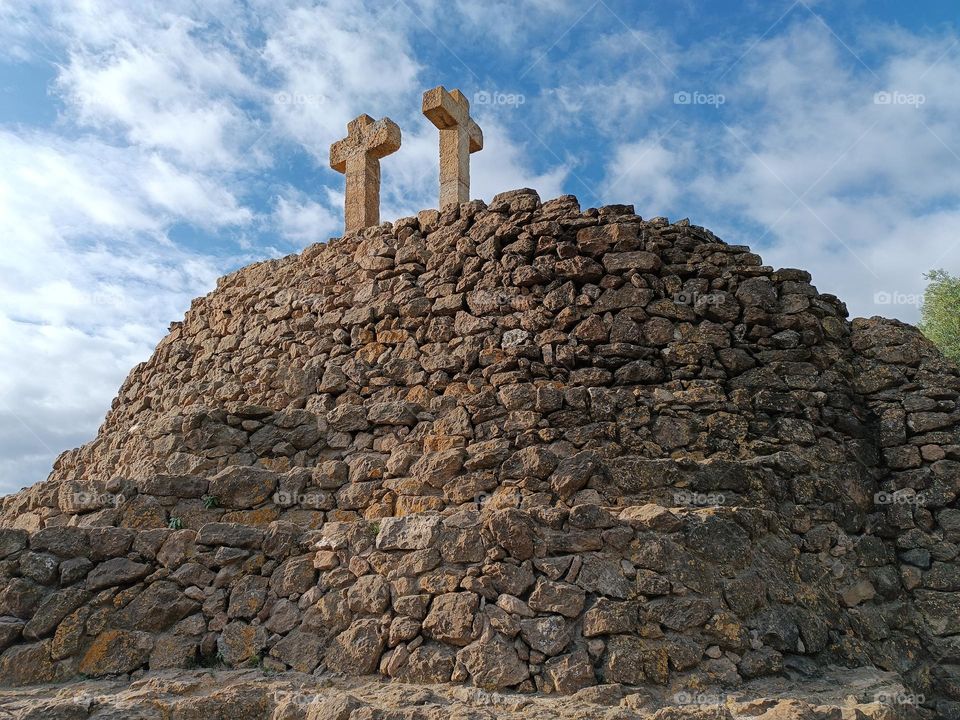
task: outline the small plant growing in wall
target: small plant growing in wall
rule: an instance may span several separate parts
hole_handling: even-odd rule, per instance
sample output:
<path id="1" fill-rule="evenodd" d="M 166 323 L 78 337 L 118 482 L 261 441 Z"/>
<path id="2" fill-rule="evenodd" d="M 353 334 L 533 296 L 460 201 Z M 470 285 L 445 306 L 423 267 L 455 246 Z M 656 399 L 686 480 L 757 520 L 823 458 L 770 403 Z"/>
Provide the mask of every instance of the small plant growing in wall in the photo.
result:
<path id="1" fill-rule="evenodd" d="M 202 498 L 203 502 L 204 508 L 208 510 L 215 509 L 220 507 L 220 502 L 218 497 L 209 495 L 206 495 Z"/>
<path id="2" fill-rule="evenodd" d="M 183 529 L 183 523 L 181 518 L 177 517 L 171 517 L 168 523 L 168 528 L 174 530 L 179 530 Z"/>

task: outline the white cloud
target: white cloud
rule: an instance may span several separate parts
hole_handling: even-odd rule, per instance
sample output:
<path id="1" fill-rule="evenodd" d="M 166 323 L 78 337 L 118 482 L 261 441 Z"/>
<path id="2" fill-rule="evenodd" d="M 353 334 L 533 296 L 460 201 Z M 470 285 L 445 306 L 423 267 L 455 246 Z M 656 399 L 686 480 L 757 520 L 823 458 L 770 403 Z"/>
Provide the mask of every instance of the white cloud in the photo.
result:
<path id="1" fill-rule="evenodd" d="M 214 192 L 204 179 L 194 178 L 134 149 L 120 149 L 89 140 L 72 142 L 40 133 L 24 136 L 0 131 L 0 232 L 5 241 L 0 258 L 0 362 L 0 458 L 0 490 L 9 491 L 43 478 L 38 458 L 46 457 L 47 470 L 55 454 L 90 438 L 103 417 L 121 381 L 133 365 L 147 358 L 170 321 L 181 317 L 193 297 L 210 289 L 225 267 L 219 262 L 178 247 L 164 236 L 167 224 L 190 220 L 221 228 L 247 219 L 249 214 L 222 190 Z"/>
<path id="2" fill-rule="evenodd" d="M 421 69 L 407 40 L 406 31 L 410 17 L 402 3 L 386 8 L 372 8 L 347 0 L 333 0 L 311 7 L 296 7 L 271 24 L 262 55 L 268 68 L 282 78 L 272 106 L 273 118 L 279 129 L 300 144 L 325 165 L 330 142 L 343 136 L 347 122 L 363 112 L 381 116 L 419 101 L 418 75 Z"/>
<path id="3" fill-rule="evenodd" d="M 923 273 L 939 265 L 960 266 L 960 251 L 949 236 L 960 215 L 960 122 L 953 106 L 956 94 L 934 85 L 960 76 L 960 52 L 943 54 L 950 42 L 922 44 L 914 36 L 885 35 L 887 61 L 867 72 L 819 21 L 810 19 L 760 43 L 746 55 L 724 89 L 726 104 L 716 111 L 719 122 L 704 121 L 687 107 L 663 109 L 663 138 L 651 140 L 650 135 L 618 145 L 606 177 L 610 187 L 622 176 L 620 195 L 651 199 L 688 214 L 690 207 L 703 207 L 695 221 L 713 228 L 731 242 L 750 244 L 770 264 L 810 269 L 819 288 L 847 300 L 853 314 L 894 316 L 916 321 L 917 304 L 885 304 L 887 295 L 919 297 L 924 287 Z M 926 97 L 926 102 L 909 104 L 909 96 L 878 105 L 874 94 L 884 91 Z M 631 159 L 644 155 L 637 168 L 625 172 Z M 677 116 L 681 121 L 668 131 Z"/>
<path id="4" fill-rule="evenodd" d="M 607 180 L 602 195 L 607 202 L 623 202 L 635 204 L 639 213 L 652 216 L 664 214 L 680 195 L 680 183 L 672 171 L 679 163 L 685 149 L 674 150 L 664 146 L 658 137 L 649 136 L 641 140 L 618 147 L 607 169 Z"/>
<path id="5" fill-rule="evenodd" d="M 148 171 L 144 178 L 143 188 L 147 200 L 171 214 L 202 227 L 217 227 L 225 225 L 246 223 L 252 219 L 252 212 L 241 205 L 231 192 L 211 178 L 184 173 L 158 156 L 149 158 Z"/>
<path id="6" fill-rule="evenodd" d="M 259 89 L 243 72 L 240 59 L 220 42 L 206 40 L 202 23 L 160 10 L 156 15 L 131 17 L 128 12 L 115 9 L 105 11 L 116 30 L 107 37 L 89 31 L 94 19 L 78 13 L 73 19 L 69 61 L 58 76 L 57 84 L 74 111 L 77 122 L 103 130 L 119 129 L 130 143 L 173 153 L 179 162 L 192 166 L 232 166 L 243 160 L 241 152 L 253 131 L 239 102 L 258 97 Z"/>
<path id="7" fill-rule="evenodd" d="M 324 241 L 340 233 L 341 220 L 336 213 L 327 205 L 312 200 L 293 188 L 288 188 L 285 196 L 277 196 L 274 214 L 275 223 L 279 233 L 283 237 L 302 246 Z"/>
<path id="8" fill-rule="evenodd" d="M 515 112 L 509 109 L 478 113 L 474 107 L 471 111 L 484 133 L 484 149 L 471 155 L 471 198 L 489 201 L 497 193 L 523 187 L 536 188 L 545 200 L 563 194 L 570 170 L 568 163 L 546 152 L 518 142 L 498 117 L 498 112 Z M 436 128 L 423 118 L 413 118 L 406 124 L 401 150 L 381 161 L 382 181 L 382 218 L 388 220 L 414 214 L 421 209 L 437 207 L 439 196 L 439 138 Z M 544 171 L 532 168 L 531 157 L 542 152 L 548 156 Z"/>
<path id="9" fill-rule="evenodd" d="M 485 139 L 485 150 L 471 156 L 471 173 L 472 195 L 489 201 L 495 194 L 506 190 L 528 187 L 537 189 L 544 200 L 561 195 L 569 173 L 569 164 L 558 156 L 563 150 L 558 146 L 545 150 L 539 140 L 531 139 L 520 145 L 508 132 L 504 125 L 488 116 L 480 115 L 477 120 L 483 124 Z M 546 157 L 548 169 L 539 172 L 531 167 L 530 158 L 538 155 Z M 502 112 L 520 112 L 508 109 Z M 437 162 L 436 156 L 433 161 L 436 168 Z"/>

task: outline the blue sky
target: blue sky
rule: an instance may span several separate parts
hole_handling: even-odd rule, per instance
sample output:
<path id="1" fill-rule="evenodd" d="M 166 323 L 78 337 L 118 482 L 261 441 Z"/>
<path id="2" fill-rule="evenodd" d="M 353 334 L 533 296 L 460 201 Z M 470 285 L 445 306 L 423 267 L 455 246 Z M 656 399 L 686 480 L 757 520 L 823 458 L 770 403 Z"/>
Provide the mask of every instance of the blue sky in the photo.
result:
<path id="1" fill-rule="evenodd" d="M 960 273 L 960 34 L 955 3 L 937 0 L 906 4 L 896 0 L 627 2 L 615 0 L 303 2 L 13 2 L 0 0 L 0 422 L 0 493 L 44 479 L 56 454 L 92 438 L 128 369 L 145 358 L 194 297 L 213 289 L 216 277 L 258 259 L 286 254 L 336 235 L 341 227 L 342 177 L 327 168 L 327 151 L 356 114 L 388 115 L 403 127 L 403 148 L 383 161 L 383 219 L 392 219 L 437 204 L 437 132 L 419 112 L 421 91 L 439 84 L 463 90 L 485 135 L 485 149 L 472 157 L 473 195 L 488 200 L 497 192 L 527 185 L 546 197 L 573 192 L 584 206 L 631 202 L 642 216 L 688 217 L 732 243 L 750 244 L 770 265 L 809 268 L 818 287 L 846 299 L 852 314 L 917 319 L 924 272 L 939 266 Z"/>

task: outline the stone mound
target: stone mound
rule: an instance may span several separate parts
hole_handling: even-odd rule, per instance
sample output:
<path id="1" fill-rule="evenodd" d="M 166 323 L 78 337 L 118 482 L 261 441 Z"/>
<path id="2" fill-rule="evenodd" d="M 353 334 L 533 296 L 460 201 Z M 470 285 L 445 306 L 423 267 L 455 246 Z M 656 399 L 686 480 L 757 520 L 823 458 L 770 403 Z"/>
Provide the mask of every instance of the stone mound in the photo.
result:
<path id="1" fill-rule="evenodd" d="M 700 226 L 638 217 L 628 205 L 582 211 L 572 195 L 544 203 L 529 189 L 379 226 L 227 275 L 127 378 L 95 441 L 60 456 L 49 479 L 2 501 L 0 535 L 0 683 L 19 685 L 206 665 L 315 673 L 380 674 L 405 683 L 470 683 L 485 689 L 574 693 L 601 684 L 685 693 L 736 687 L 766 677 L 813 678 L 830 664 L 883 669 L 902 679 L 911 692 L 890 712 L 960 714 L 960 509 L 960 372 L 911 326 L 879 318 L 848 321 L 844 304 L 815 290 L 806 271 L 766 267 L 747 247 L 727 245 Z"/>

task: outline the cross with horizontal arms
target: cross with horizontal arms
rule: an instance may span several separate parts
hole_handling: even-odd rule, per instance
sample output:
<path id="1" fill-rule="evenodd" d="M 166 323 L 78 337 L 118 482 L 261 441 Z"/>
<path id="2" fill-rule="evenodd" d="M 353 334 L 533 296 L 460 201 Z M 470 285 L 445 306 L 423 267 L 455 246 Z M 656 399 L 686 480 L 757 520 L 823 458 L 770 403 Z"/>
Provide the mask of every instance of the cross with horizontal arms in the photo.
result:
<path id="1" fill-rule="evenodd" d="M 359 230 L 379 223 L 380 185 L 380 159 L 399 150 L 401 143 L 401 132 L 398 125 L 386 117 L 378 121 L 363 113 L 347 125 L 348 136 L 330 146 L 330 167 L 346 176 L 345 209 L 345 223 L 347 232 Z"/>
<path id="2" fill-rule="evenodd" d="M 483 136 L 481 128 L 470 116 L 468 99 L 458 89 L 448 92 L 442 85 L 423 93 L 422 112 L 439 130 L 440 138 L 440 209 L 470 200 L 470 154 L 483 149 Z"/>

